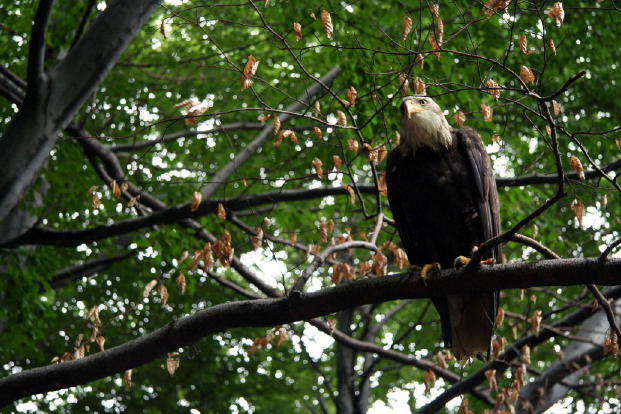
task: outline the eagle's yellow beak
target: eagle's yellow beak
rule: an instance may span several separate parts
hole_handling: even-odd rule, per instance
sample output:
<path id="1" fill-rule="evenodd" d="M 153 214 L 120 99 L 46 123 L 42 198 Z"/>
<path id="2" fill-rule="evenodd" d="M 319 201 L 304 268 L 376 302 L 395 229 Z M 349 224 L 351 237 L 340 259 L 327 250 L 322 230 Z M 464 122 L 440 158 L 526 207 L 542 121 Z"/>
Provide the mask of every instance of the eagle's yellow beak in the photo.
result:
<path id="1" fill-rule="evenodd" d="M 407 118 L 410 119 L 412 114 L 420 112 L 425 111 L 425 108 L 424 108 L 413 100 L 408 100 L 404 102 L 405 106 L 405 113 Z"/>

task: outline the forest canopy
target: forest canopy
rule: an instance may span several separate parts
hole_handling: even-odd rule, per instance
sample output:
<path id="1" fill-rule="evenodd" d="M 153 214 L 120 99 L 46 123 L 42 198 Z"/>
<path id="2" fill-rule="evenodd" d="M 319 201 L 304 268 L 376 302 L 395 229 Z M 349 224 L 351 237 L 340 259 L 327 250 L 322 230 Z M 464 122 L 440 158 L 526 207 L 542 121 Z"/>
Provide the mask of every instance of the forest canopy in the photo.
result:
<path id="1" fill-rule="evenodd" d="M 479 412 L 618 412 L 621 404 L 618 351 L 621 285 L 619 182 L 621 138 L 619 86 L 621 7 L 615 0 L 364 1 L 112 0 L 22 0 L 0 3 L 0 406 L 7 412 L 306 412 L 310 413 Z M 407 262 L 386 198 L 385 157 L 400 141 L 400 98 L 413 93 L 434 97 L 452 126 L 476 129 L 491 156 L 500 198 L 501 234 L 480 246 L 474 257 L 502 243 L 503 264 L 439 270 L 424 277 Z M 441 342 L 440 320 L 428 297 L 501 290 L 500 306 L 490 360 L 457 361 Z"/>

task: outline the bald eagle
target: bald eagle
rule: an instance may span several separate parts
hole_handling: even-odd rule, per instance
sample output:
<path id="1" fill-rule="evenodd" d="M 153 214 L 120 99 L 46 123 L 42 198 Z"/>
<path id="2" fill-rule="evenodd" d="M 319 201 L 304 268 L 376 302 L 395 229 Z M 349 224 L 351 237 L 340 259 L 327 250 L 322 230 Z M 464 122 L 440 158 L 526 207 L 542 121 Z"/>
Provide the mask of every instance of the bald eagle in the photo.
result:
<path id="1" fill-rule="evenodd" d="M 403 98 L 401 106 L 401 143 L 390 152 L 387 163 L 386 177 L 389 204 L 405 251 L 411 264 L 421 266 L 432 264 L 445 268 L 453 267 L 456 258 L 470 256 L 476 247 L 500 232 L 498 194 L 488 155 L 478 134 L 470 128 L 454 129 L 450 127 L 440 107 L 430 97 L 414 95 Z M 440 316 L 443 340 L 446 347 L 452 347 L 454 354 L 460 359 L 489 353 L 498 303 L 498 292 L 484 294 L 466 292 L 462 294 L 431 298 Z M 487 254 L 488 262 L 500 262 L 500 248 L 497 247 Z"/>

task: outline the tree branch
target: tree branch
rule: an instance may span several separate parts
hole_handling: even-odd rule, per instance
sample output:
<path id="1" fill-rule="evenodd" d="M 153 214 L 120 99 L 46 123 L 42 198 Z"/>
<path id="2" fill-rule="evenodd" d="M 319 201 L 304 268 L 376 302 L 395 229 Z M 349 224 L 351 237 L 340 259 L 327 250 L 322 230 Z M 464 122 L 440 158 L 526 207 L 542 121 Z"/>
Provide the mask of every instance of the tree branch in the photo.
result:
<path id="1" fill-rule="evenodd" d="M 509 368 L 509 362 L 519 356 L 524 345 L 528 345 L 532 348 L 557 335 L 555 331 L 543 327 L 537 336 L 533 334 L 522 337 L 509 347 L 506 350 L 498 359 L 487 364 L 455 385 L 451 386 L 433 400 L 418 411 L 419 414 L 434 413 L 441 409 L 451 400 L 459 395 L 470 391 L 486 380 L 485 372 L 490 369 L 497 369 L 497 375 L 501 375 L 505 370 Z M 551 325 L 555 328 L 574 326 L 584 321 L 594 313 L 590 306 L 578 310 Z M 604 292 L 604 296 L 617 299 L 621 296 L 621 286 L 616 286 Z"/>
<path id="2" fill-rule="evenodd" d="M 30 92 L 19 112 L 6 129 L 0 140 L 0 145 L 4 150 L 0 151 L 0 221 L 5 220 L 13 209 L 22 199 L 31 186 L 48 157 L 58 137 L 58 133 L 64 129 L 84 102 L 104 79 L 124 50 L 158 5 L 160 0 L 131 1 L 127 0 L 117 0 L 108 3 L 106 10 L 100 14 L 77 44 L 57 66 L 47 71 L 46 87 L 38 91 L 41 96 L 31 97 Z M 29 63 L 29 88 L 37 87 L 30 80 L 34 73 L 42 70 L 42 53 L 37 47 L 44 35 L 34 31 L 31 60 Z M 45 0 L 40 4 L 42 13 L 52 0 Z M 45 21 L 44 16 L 39 15 L 39 22 Z M 37 30 L 44 29 L 39 23 Z"/>
<path id="3" fill-rule="evenodd" d="M 621 270 L 621 259 L 612 259 L 601 265 L 594 259 L 567 259 L 504 265 L 482 268 L 466 276 L 456 276 L 457 272 L 449 271 L 424 279 L 410 274 L 361 279 L 351 283 L 302 294 L 298 297 L 285 297 L 237 302 L 221 304 L 171 322 L 166 326 L 132 341 L 82 359 L 28 370 L 0 379 L 0 407 L 26 396 L 82 384 L 139 366 L 178 348 L 192 344 L 207 335 L 238 327 L 274 326 L 313 318 L 357 306 L 397 299 L 432 297 L 469 292 L 486 292 L 503 288 L 521 288 L 532 286 L 585 284 L 585 279 L 602 284 L 618 284 Z M 469 391 L 461 381 L 458 388 L 460 392 Z M 541 332 L 537 340 L 547 337 Z"/>
<path id="4" fill-rule="evenodd" d="M 270 125 L 266 125 L 256 138 L 237 154 L 234 159 L 222 168 L 211 178 L 210 182 L 203 187 L 201 191 L 204 199 L 209 199 L 221 185 L 227 181 L 230 176 L 256 152 L 258 151 L 273 134 L 273 127 Z M 340 72 L 340 68 L 336 65 L 322 78 L 318 80 L 302 94 L 298 100 L 290 105 L 286 110 L 288 112 L 294 112 L 309 104 L 312 97 L 325 91 L 329 90 L 327 86 L 337 77 Z M 283 123 L 293 116 L 289 114 L 277 115 Z"/>
<path id="5" fill-rule="evenodd" d="M 44 65 L 45 63 L 45 53 L 46 47 L 45 34 L 49 23 L 49 19 L 53 8 L 54 0 L 40 0 L 34 19 L 29 46 L 28 65 L 27 72 L 28 94 L 35 94 L 32 96 L 39 96 L 38 88 L 42 87 L 41 81 L 45 71 Z"/>

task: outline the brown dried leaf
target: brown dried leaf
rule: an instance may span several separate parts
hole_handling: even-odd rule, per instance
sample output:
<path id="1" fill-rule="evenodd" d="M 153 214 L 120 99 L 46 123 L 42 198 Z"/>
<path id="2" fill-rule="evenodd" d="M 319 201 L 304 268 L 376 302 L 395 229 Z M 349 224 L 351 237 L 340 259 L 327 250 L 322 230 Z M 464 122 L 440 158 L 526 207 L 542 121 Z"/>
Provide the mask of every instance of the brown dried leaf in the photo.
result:
<path id="1" fill-rule="evenodd" d="M 334 332 L 336 325 L 336 320 L 334 319 L 329 319 L 326 321 L 329 329 L 329 333 L 331 337 L 332 336 Z"/>
<path id="2" fill-rule="evenodd" d="M 319 230 L 322 243 L 326 243 L 328 242 L 328 238 L 327 223 L 325 219 L 322 219 L 319 225 Z"/>
<path id="3" fill-rule="evenodd" d="M 542 311 L 540 310 L 534 310 L 530 319 L 531 327 L 532 331 L 535 336 L 538 336 L 540 328 L 540 324 L 542 319 Z"/>
<path id="4" fill-rule="evenodd" d="M 498 387 L 496 377 L 496 370 L 494 369 L 490 369 L 485 371 L 485 375 L 489 383 L 489 386 L 492 391 L 496 392 L 498 391 Z"/>
<path id="5" fill-rule="evenodd" d="M 85 345 L 80 345 L 82 346 L 78 346 L 74 351 L 73 355 L 73 359 L 80 359 L 85 357 L 86 350 Z"/>
<path id="6" fill-rule="evenodd" d="M 466 116 L 462 111 L 458 111 L 460 112 L 455 113 L 453 117 L 454 120 L 457 125 L 461 128 L 463 128 L 466 120 Z"/>
<path id="7" fill-rule="evenodd" d="M 312 162 L 312 165 L 316 175 L 320 178 L 323 177 L 322 162 L 319 158 L 315 157 Z"/>
<path id="8" fill-rule="evenodd" d="M 492 134 L 492 136 L 491 138 L 493 143 L 500 145 L 500 135 L 498 134 Z"/>
<path id="9" fill-rule="evenodd" d="M 387 258 L 379 250 L 373 254 L 372 259 L 372 264 L 371 271 L 377 276 L 381 276 L 385 274 L 385 269 L 388 262 Z"/>
<path id="10" fill-rule="evenodd" d="M 147 298 L 150 293 L 157 284 L 158 282 L 155 278 L 145 285 L 145 286 L 143 290 L 143 297 L 146 298 Z"/>
<path id="11" fill-rule="evenodd" d="M 425 372 L 423 380 L 424 380 L 425 388 L 427 393 L 429 392 L 432 387 L 433 387 L 436 381 L 436 376 L 434 371 L 430 369 Z"/>
<path id="12" fill-rule="evenodd" d="M 530 50 L 528 50 L 527 43 L 527 38 L 525 34 L 521 34 L 519 38 L 519 45 L 520 49 L 523 54 L 531 54 L 534 53 Z"/>
<path id="13" fill-rule="evenodd" d="M 281 122 L 280 118 L 276 115 L 275 116 L 274 114 L 272 123 L 273 125 L 273 130 L 275 134 L 278 134 L 280 132 L 281 128 Z"/>
<path id="14" fill-rule="evenodd" d="M 521 350 L 521 355 L 520 359 L 523 363 L 528 364 L 532 363 L 531 362 L 530 348 L 528 345 L 524 345 Z"/>
<path id="15" fill-rule="evenodd" d="M 552 39 L 549 39 L 548 42 L 548 46 L 552 52 L 552 53 L 555 57 L 557 54 L 557 53 L 554 42 Z"/>
<path id="16" fill-rule="evenodd" d="M 249 55 L 246 63 L 243 70 L 241 78 L 241 92 L 249 88 L 254 84 L 251 78 L 255 75 L 258 68 L 260 62 L 253 56 Z"/>
<path id="17" fill-rule="evenodd" d="M 481 111 L 485 122 L 493 122 L 493 108 L 487 105 L 483 104 L 481 104 Z"/>
<path id="18" fill-rule="evenodd" d="M 585 177 L 583 167 L 581 162 L 579 158 L 575 156 L 572 155 L 570 158 L 570 167 L 577 173 L 579 180 L 585 180 Z"/>
<path id="19" fill-rule="evenodd" d="M 211 247 L 214 255 L 218 258 L 222 266 L 229 267 L 232 261 L 234 253 L 234 249 L 231 244 L 232 239 L 230 233 L 225 229 L 220 239 L 215 242 Z"/>
<path id="20" fill-rule="evenodd" d="M 546 124 L 545 127 L 546 134 L 549 136 L 552 136 L 552 130 L 549 125 Z"/>
<path id="21" fill-rule="evenodd" d="M 347 119 L 345 113 L 339 110 L 337 110 L 337 123 L 342 126 L 347 126 Z"/>
<path id="22" fill-rule="evenodd" d="M 342 187 L 348 192 L 350 201 L 351 204 L 354 205 L 356 204 L 356 195 L 353 187 L 348 185 L 346 185 Z"/>
<path id="23" fill-rule="evenodd" d="M 118 199 L 119 199 L 121 195 L 121 191 L 120 188 L 117 183 L 116 180 L 112 180 L 112 181 L 110 184 L 112 191 L 114 197 Z"/>
<path id="24" fill-rule="evenodd" d="M 444 369 L 448 368 L 447 367 L 446 361 L 443 353 L 441 352 L 443 351 L 438 351 L 436 354 L 437 365 L 441 368 Z"/>
<path id="25" fill-rule="evenodd" d="M 527 369 L 525 364 L 522 364 L 516 369 L 515 374 L 515 380 L 517 387 L 521 389 L 524 385 L 525 383 L 525 378 L 527 370 Z"/>
<path id="26" fill-rule="evenodd" d="M 520 74 L 519 75 L 520 79 L 526 83 L 534 83 L 535 81 L 535 76 L 531 69 L 526 66 L 521 66 Z"/>
<path id="27" fill-rule="evenodd" d="M 319 116 L 321 113 L 321 106 L 319 101 L 315 101 L 314 105 L 313 106 L 313 113 L 316 115 L 314 116 Z"/>
<path id="28" fill-rule="evenodd" d="M 295 34 L 296 40 L 296 41 L 300 41 L 302 38 L 301 24 L 297 22 L 294 22 L 293 25 L 293 29 Z"/>
<path id="29" fill-rule="evenodd" d="M 132 386 L 132 375 L 133 371 L 134 370 L 130 369 L 124 372 L 122 379 L 123 383 L 129 388 L 133 387 Z"/>
<path id="30" fill-rule="evenodd" d="M 222 203 L 218 203 L 217 208 L 217 214 L 218 218 L 223 219 L 221 220 L 226 220 L 227 216 L 227 212 L 225 208 Z"/>
<path id="31" fill-rule="evenodd" d="M 359 150 L 359 144 L 357 140 L 353 139 L 348 139 L 348 149 L 354 152 L 358 152 Z"/>
<path id="32" fill-rule="evenodd" d="M 95 341 L 99 347 L 102 352 L 105 350 L 104 347 L 106 339 L 102 336 L 98 336 L 95 340 Z"/>
<path id="33" fill-rule="evenodd" d="M 607 205 L 607 196 L 606 194 L 602 194 L 600 198 L 600 205 L 602 209 L 605 209 Z"/>
<path id="34" fill-rule="evenodd" d="M 173 376 L 178 368 L 179 368 L 180 362 L 179 354 L 176 352 L 167 353 L 166 368 L 170 376 Z"/>
<path id="35" fill-rule="evenodd" d="M 417 67 L 421 70 L 423 70 L 424 66 L 424 56 L 421 54 L 417 54 L 414 62 Z"/>
<path id="36" fill-rule="evenodd" d="M 341 264 L 336 264 L 332 266 L 332 270 L 331 281 L 333 285 L 337 285 L 341 282 L 343 275 Z"/>
<path id="37" fill-rule="evenodd" d="M 414 90 L 417 95 L 426 95 L 426 86 L 424 82 L 421 78 L 417 77 L 415 77 L 412 82 Z"/>
<path id="38" fill-rule="evenodd" d="M 404 14 L 402 22 L 402 39 L 404 42 L 411 31 L 413 24 L 413 22 L 411 18 L 406 14 Z"/>
<path id="39" fill-rule="evenodd" d="M 178 260 L 178 266 L 179 266 L 189 258 L 189 253 L 186 249 L 186 251 L 184 251 Z"/>
<path id="40" fill-rule="evenodd" d="M 101 203 L 100 199 L 98 195 L 94 193 L 92 196 L 92 207 L 93 209 L 97 209 L 101 204 Z"/>
<path id="41" fill-rule="evenodd" d="M 197 210 L 199 208 L 202 198 L 202 193 L 200 192 L 194 192 L 192 196 L 191 205 L 191 210 L 192 212 Z"/>
<path id="42" fill-rule="evenodd" d="M 554 115 L 558 116 L 559 115 L 561 111 L 561 107 L 559 103 L 555 100 L 552 100 L 553 111 Z"/>
<path id="43" fill-rule="evenodd" d="M 583 225 L 583 219 L 585 211 L 585 204 L 581 201 L 576 200 L 575 198 L 571 205 L 571 208 L 574 212 L 578 221 L 580 229 Z"/>
<path id="44" fill-rule="evenodd" d="M 184 274 L 185 273 L 180 273 L 178 277 L 176 278 L 176 282 L 180 289 L 182 294 L 184 294 L 186 291 L 186 278 Z"/>
<path id="45" fill-rule="evenodd" d="M 322 130 L 318 127 L 313 127 L 312 130 L 312 132 L 316 135 L 318 139 L 321 139 L 323 135 L 322 134 Z"/>
<path id="46" fill-rule="evenodd" d="M 278 347 L 288 339 L 288 334 L 285 330 L 281 329 L 280 328 L 277 332 L 277 337 L 275 345 Z"/>
<path id="47" fill-rule="evenodd" d="M 554 19 L 557 27 L 560 27 L 563 23 L 565 14 L 564 13 L 562 2 L 555 2 L 552 7 L 547 10 L 546 10 L 545 14 Z"/>
<path id="48" fill-rule="evenodd" d="M 164 39 L 167 39 L 166 26 L 166 19 L 162 19 L 160 23 L 159 30 Z"/>
<path id="49" fill-rule="evenodd" d="M 428 39 L 428 41 L 431 47 L 431 50 L 434 51 L 434 54 L 439 60 L 440 56 L 440 51 L 441 39 L 438 38 L 436 33 L 430 33 Z"/>
<path id="50" fill-rule="evenodd" d="M 432 13 L 433 17 L 437 19 L 440 18 L 439 11 L 440 4 L 432 4 L 430 5 L 429 6 L 430 12 Z"/>
<path id="51" fill-rule="evenodd" d="M 353 86 L 349 86 L 348 90 L 347 91 L 347 96 L 348 102 L 350 106 L 355 106 L 357 97 L 358 95 L 357 91 Z"/>
<path id="52" fill-rule="evenodd" d="M 321 15 L 321 19 L 324 31 L 328 39 L 332 39 L 333 37 L 333 27 L 330 13 L 326 10 L 322 10 Z"/>
<path id="53" fill-rule="evenodd" d="M 495 322 L 497 328 L 501 328 L 503 324 L 504 320 L 505 312 L 503 308 L 502 307 L 498 307 L 498 309 Z"/>
<path id="54" fill-rule="evenodd" d="M 169 297 L 168 291 L 166 287 L 163 283 L 159 283 L 157 287 L 158 293 L 160 297 L 161 302 L 161 306 L 164 307 L 168 301 Z"/>
<path id="55" fill-rule="evenodd" d="M 403 73 L 400 73 L 398 77 L 400 90 L 403 97 L 409 95 L 409 83 L 407 75 Z"/>
<path id="56" fill-rule="evenodd" d="M 342 159 L 337 155 L 333 155 L 332 158 L 333 158 L 334 168 L 336 172 L 339 172 L 342 164 Z"/>
<path id="57" fill-rule="evenodd" d="M 133 207 L 138 201 L 141 198 L 141 194 L 139 194 L 135 196 L 130 198 L 130 200 L 128 202 L 128 207 Z"/>
<path id="58" fill-rule="evenodd" d="M 488 0 L 483 7 L 483 10 L 485 14 L 488 19 L 498 10 L 507 8 L 511 1 L 512 0 Z"/>
<path id="59" fill-rule="evenodd" d="M 388 197 L 387 188 L 386 177 L 385 173 L 382 173 L 378 175 L 378 190 L 381 196 Z"/>
<path id="60" fill-rule="evenodd" d="M 496 100 L 499 99 L 500 95 L 500 87 L 498 83 L 491 79 L 489 79 L 485 81 L 486 91 L 492 95 Z"/>
<path id="61" fill-rule="evenodd" d="M 263 241 L 264 235 L 263 229 L 260 226 L 255 229 L 255 235 L 251 237 L 251 241 L 255 250 L 261 247 Z"/>
<path id="62" fill-rule="evenodd" d="M 604 355 L 611 354 L 616 358 L 619 353 L 619 346 L 617 337 L 616 332 L 612 331 L 609 335 L 607 335 L 604 341 L 603 350 Z"/>

